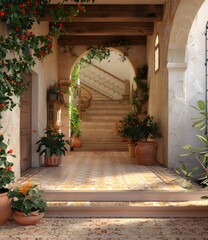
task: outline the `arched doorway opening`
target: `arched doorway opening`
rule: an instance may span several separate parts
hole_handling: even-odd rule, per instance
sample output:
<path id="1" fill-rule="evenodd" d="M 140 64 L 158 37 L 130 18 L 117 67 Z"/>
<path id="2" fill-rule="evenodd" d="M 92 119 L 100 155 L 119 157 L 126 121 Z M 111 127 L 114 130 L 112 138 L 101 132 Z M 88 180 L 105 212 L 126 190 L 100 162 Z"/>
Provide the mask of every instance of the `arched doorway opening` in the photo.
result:
<path id="1" fill-rule="evenodd" d="M 77 79 L 78 86 L 75 98 L 76 107 L 79 111 L 79 116 L 82 120 L 82 134 L 81 138 L 83 142 L 83 148 L 85 151 L 88 144 L 85 143 L 92 132 L 96 130 L 95 142 L 92 142 L 89 149 L 104 150 L 110 150 L 107 145 L 107 141 L 111 141 L 112 150 L 120 149 L 121 145 L 124 146 L 124 144 L 120 142 L 114 134 L 115 122 L 118 121 L 131 110 L 131 102 L 133 82 L 135 75 L 135 71 L 132 64 L 127 57 L 123 62 L 123 53 L 115 48 L 110 48 L 110 57 L 101 61 L 93 60 L 91 64 L 84 62 L 83 64 L 83 60 L 88 52 L 84 52 L 77 60 L 75 64 L 73 65 L 71 73 L 71 79 L 73 76 L 73 71 L 79 64 L 79 79 Z M 97 145 L 98 141 L 100 145 L 99 149 L 92 145 Z M 89 130 L 89 125 L 92 126 L 92 131 Z M 128 144 L 126 144 L 125 148 L 121 148 L 126 150 Z"/>
<path id="2" fill-rule="evenodd" d="M 173 23 L 168 47 L 168 53 L 167 57 L 168 61 L 167 67 L 168 67 L 168 131 L 168 167 L 175 167 L 177 163 L 176 160 L 181 153 L 183 145 L 187 144 L 187 140 L 191 141 L 193 134 L 191 125 L 192 125 L 190 118 L 193 117 L 193 111 L 190 117 L 190 105 L 195 105 L 196 99 L 205 94 L 200 91 L 199 81 L 204 81 L 205 69 L 203 71 L 205 59 L 203 60 L 205 53 L 201 57 L 196 51 L 194 56 L 193 51 L 196 46 L 197 39 L 199 35 L 204 39 L 197 47 L 197 49 L 206 47 L 203 34 L 205 30 L 205 26 L 199 26 L 203 28 L 202 32 L 198 31 L 197 27 L 197 23 L 202 22 L 200 19 L 207 15 L 202 16 L 203 8 L 207 5 L 204 0 L 198 1 L 193 1 L 183 0 L 179 5 L 176 12 Z M 195 67 L 199 68 L 203 76 L 201 80 L 199 80 L 201 77 L 198 70 Z M 176 114 L 178 120 L 174 119 Z M 186 18 L 183 17 L 185 12 Z M 199 34 L 196 34 L 197 30 Z M 206 26 L 205 19 L 204 22 Z"/>

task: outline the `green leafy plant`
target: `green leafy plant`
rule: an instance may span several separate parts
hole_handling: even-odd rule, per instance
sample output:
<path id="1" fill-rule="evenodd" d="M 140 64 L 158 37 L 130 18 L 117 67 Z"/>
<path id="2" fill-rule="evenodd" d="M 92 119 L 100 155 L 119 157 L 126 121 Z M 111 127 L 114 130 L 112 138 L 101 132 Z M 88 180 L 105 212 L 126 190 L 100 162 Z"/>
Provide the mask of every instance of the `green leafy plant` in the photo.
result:
<path id="1" fill-rule="evenodd" d="M 194 122 L 192 126 L 192 127 L 197 128 L 201 131 L 202 131 L 202 134 L 198 134 L 195 136 L 199 139 L 197 140 L 203 145 L 200 147 L 195 147 L 189 144 L 184 146 L 182 148 L 188 152 L 180 155 L 182 157 L 189 157 L 193 156 L 196 161 L 196 166 L 189 168 L 185 162 L 182 163 L 180 168 L 176 168 L 176 171 L 179 175 L 187 177 L 191 179 L 196 178 L 198 178 L 199 182 L 204 185 L 208 186 L 208 135 L 205 131 L 207 127 L 208 117 L 208 115 L 206 111 L 206 105 L 204 101 L 200 100 L 197 103 L 197 107 L 191 106 L 202 116 L 195 118 L 191 118 Z M 184 182 L 183 186 L 186 188 L 191 188 L 191 184 L 189 180 L 185 181 Z M 196 170 L 201 170 L 201 173 L 195 175 Z M 188 158 L 185 160 L 187 161 L 190 159 Z M 204 198 L 208 198 L 208 195 L 207 197 L 205 196 Z"/>
<path id="2" fill-rule="evenodd" d="M 77 108 L 72 106 L 71 109 L 71 131 L 72 137 L 77 136 L 75 137 L 80 137 L 81 133 L 81 121 L 79 117 L 79 112 Z"/>
<path id="3" fill-rule="evenodd" d="M 56 7 L 51 7 L 50 0 L 39 0 L 41 1 L 33 0 L 28 1 L 18 0 L 4 0 L 0 2 L 0 21 L 7 24 L 9 28 L 9 32 L 7 36 L 0 36 L 0 120 L 2 117 L 2 111 L 11 110 L 18 104 L 14 100 L 13 96 L 20 96 L 27 90 L 30 83 L 24 81 L 25 74 L 31 72 L 31 68 L 36 64 L 37 60 L 43 61 L 48 55 L 52 53 L 53 44 L 55 35 L 57 38 L 63 33 L 63 24 L 57 22 L 65 20 L 70 22 L 77 16 L 79 12 L 84 10 L 80 3 L 88 2 L 91 0 L 73 0 L 79 4 L 65 8 L 63 4 L 69 1 L 65 0 L 58 2 Z M 54 24 L 46 35 L 37 35 L 32 32 L 31 29 L 34 23 L 40 23 L 40 18 L 45 15 L 49 15 L 52 16 Z M 0 128 L 2 128 L 1 124 Z"/>
<path id="4" fill-rule="evenodd" d="M 58 128 L 55 126 L 47 129 L 46 128 L 45 134 L 36 144 L 38 145 L 37 152 L 41 152 L 40 153 L 41 156 L 43 153 L 47 156 L 50 157 L 54 154 L 56 154 L 57 156 L 61 156 L 66 154 L 64 153 L 68 150 L 67 149 L 65 146 L 66 144 L 70 144 L 71 143 L 67 140 L 64 140 L 65 135 L 62 133 L 58 132 Z"/>
<path id="5" fill-rule="evenodd" d="M 146 65 L 145 64 L 142 68 L 138 68 L 137 71 L 136 78 L 135 76 L 134 81 L 136 84 L 136 89 L 134 89 L 133 94 L 133 100 L 132 102 L 134 107 L 134 111 L 138 114 L 145 113 L 147 113 L 142 111 L 142 106 L 147 102 L 149 97 L 148 93 L 149 89 L 148 86 L 147 81 L 144 80 L 147 79 L 148 70 L 148 66 Z"/>
<path id="6" fill-rule="evenodd" d="M 153 117 L 148 116 L 143 119 L 139 119 L 137 114 L 132 112 L 131 111 L 128 115 L 118 122 L 116 122 L 115 133 L 117 135 L 122 136 L 120 137 L 127 139 L 128 143 L 134 144 L 139 141 L 147 141 L 148 138 L 152 138 L 161 137 L 159 130 L 158 122 L 157 124 L 153 119 Z"/>
<path id="7" fill-rule="evenodd" d="M 28 182 L 25 183 L 19 187 L 17 187 L 12 190 L 10 190 L 8 194 L 9 198 L 11 198 L 11 205 L 13 210 L 22 212 L 23 214 L 27 216 L 28 215 L 32 212 L 36 211 L 39 213 L 43 213 L 47 207 L 47 205 L 46 201 L 44 201 L 42 197 L 43 191 L 39 189 L 38 185 L 33 185 L 32 183 Z"/>
<path id="8" fill-rule="evenodd" d="M 8 185 L 13 182 L 14 182 L 15 177 L 14 175 L 14 171 L 12 170 L 13 164 L 13 163 L 8 161 L 8 157 L 15 157 L 17 156 L 13 155 L 13 149 L 6 150 L 8 149 L 8 143 L 6 143 L 5 144 L 3 135 L 0 135 L 0 193 L 6 192 L 8 191 L 7 186 Z"/>

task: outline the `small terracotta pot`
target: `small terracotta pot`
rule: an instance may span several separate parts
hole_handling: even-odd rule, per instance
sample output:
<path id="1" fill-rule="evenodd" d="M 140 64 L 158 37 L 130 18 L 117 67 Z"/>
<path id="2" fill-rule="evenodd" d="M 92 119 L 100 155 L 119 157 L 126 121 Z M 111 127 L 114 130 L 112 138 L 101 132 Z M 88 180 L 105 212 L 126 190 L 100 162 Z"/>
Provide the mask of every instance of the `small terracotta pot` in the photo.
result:
<path id="1" fill-rule="evenodd" d="M 13 219 L 20 225 L 25 226 L 30 225 L 34 225 L 38 223 L 44 216 L 44 213 L 38 213 L 38 211 L 35 211 L 30 214 L 27 216 L 25 216 L 22 212 L 16 211 L 14 211 L 12 217 L 13 215 Z"/>
<path id="2" fill-rule="evenodd" d="M 75 136 L 71 138 L 72 143 L 72 147 L 79 148 L 77 147 L 81 147 L 82 143 L 81 145 L 81 142 L 78 137 Z"/>
<path id="3" fill-rule="evenodd" d="M 55 166 L 59 166 L 61 164 L 62 158 L 63 157 L 60 157 L 55 154 L 54 154 L 50 157 L 49 157 L 45 155 L 44 158 L 44 162 L 46 166 L 55 167 Z"/>
<path id="4" fill-rule="evenodd" d="M 140 165 L 153 165 L 157 164 L 156 157 L 157 159 L 157 152 L 158 146 L 156 142 L 152 141 L 145 141 L 143 142 L 137 142 L 137 144 L 135 148 L 135 154 L 137 161 Z"/>
<path id="5" fill-rule="evenodd" d="M 0 225 L 1 225 L 5 224 L 8 220 L 12 213 L 11 205 L 11 201 L 8 197 L 7 192 L 3 193 L 1 193 L 0 196 Z"/>
<path id="6" fill-rule="evenodd" d="M 129 153 L 129 157 L 135 157 L 135 144 L 128 144 Z"/>

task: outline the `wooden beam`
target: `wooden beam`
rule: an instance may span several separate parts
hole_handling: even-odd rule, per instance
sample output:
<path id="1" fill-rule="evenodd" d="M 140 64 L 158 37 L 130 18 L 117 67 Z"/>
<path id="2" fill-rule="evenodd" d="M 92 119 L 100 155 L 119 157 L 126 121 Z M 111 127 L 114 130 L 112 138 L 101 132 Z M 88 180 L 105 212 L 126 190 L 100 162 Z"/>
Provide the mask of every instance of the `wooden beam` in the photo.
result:
<path id="1" fill-rule="evenodd" d="M 96 5 L 97 4 L 109 4 L 107 5 L 114 4 L 122 4 L 127 5 L 132 4 L 136 5 L 134 4 L 164 4 L 166 0 L 127 0 L 129 1 L 123 0 L 95 0 L 94 4 Z M 50 4 L 56 4 L 61 1 L 59 0 L 51 0 Z M 67 3 L 68 2 L 64 3 L 67 4 Z M 76 4 L 75 2 L 74 4 Z M 89 4 L 91 4 L 90 2 Z"/>
<path id="2" fill-rule="evenodd" d="M 88 22 L 76 23 L 73 22 L 69 23 L 63 23 L 63 26 L 65 31 L 67 35 L 72 36 L 98 36 L 96 35 L 103 36 L 143 36 L 152 35 L 153 31 L 153 23 L 124 23 L 126 22 L 118 23 L 105 23 L 107 22 L 99 23 L 86 23 Z"/>
<path id="3" fill-rule="evenodd" d="M 78 36 L 72 36 L 74 37 L 67 36 L 63 35 L 65 36 L 61 36 L 58 41 L 58 44 L 62 46 L 70 46 L 83 45 L 104 45 L 105 43 L 113 41 L 118 40 L 118 37 L 106 36 L 84 36 L 86 37 Z M 133 45 L 141 46 L 145 46 L 146 44 L 146 36 L 130 36 L 123 38 L 125 37 L 120 36 L 119 39 L 124 39 L 128 42 L 128 46 Z"/>
<path id="4" fill-rule="evenodd" d="M 149 22 L 162 21 L 163 17 L 163 5 L 90 5 L 86 6 L 86 12 L 80 12 L 76 18 L 73 20 L 76 22 L 129 22 L 133 23 L 144 22 Z M 45 16 L 47 17 L 42 18 L 42 20 L 46 20 L 50 21 L 52 17 L 48 16 Z M 66 7 L 67 9 L 71 6 L 67 5 Z"/>

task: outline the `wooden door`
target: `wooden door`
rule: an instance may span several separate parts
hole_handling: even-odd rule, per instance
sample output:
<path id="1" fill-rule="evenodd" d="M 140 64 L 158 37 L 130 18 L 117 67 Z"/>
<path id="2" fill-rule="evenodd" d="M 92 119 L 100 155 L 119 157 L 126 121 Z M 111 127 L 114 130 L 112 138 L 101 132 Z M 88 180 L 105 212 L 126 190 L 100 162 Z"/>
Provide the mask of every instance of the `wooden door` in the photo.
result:
<path id="1" fill-rule="evenodd" d="M 26 170 L 31 167 L 31 115 L 32 89 L 32 83 L 31 83 L 29 88 L 23 95 L 20 102 L 21 103 L 20 118 L 20 144 L 21 158 L 20 162 L 21 172 L 25 171 Z M 31 81 L 32 79 L 32 75 L 30 74 L 25 77 L 25 81 Z"/>

